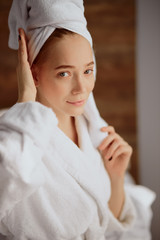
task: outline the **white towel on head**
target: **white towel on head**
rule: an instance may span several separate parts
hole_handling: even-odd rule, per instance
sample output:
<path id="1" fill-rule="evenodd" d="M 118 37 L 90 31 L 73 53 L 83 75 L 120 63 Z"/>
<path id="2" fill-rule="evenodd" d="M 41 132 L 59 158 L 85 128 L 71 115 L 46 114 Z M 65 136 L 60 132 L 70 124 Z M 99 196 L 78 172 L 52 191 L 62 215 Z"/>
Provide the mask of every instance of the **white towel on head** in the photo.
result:
<path id="1" fill-rule="evenodd" d="M 49 36 L 53 33 L 56 28 L 62 28 L 70 30 L 83 36 L 89 41 L 92 47 L 92 39 L 86 27 L 87 23 L 84 14 L 83 0 L 74 0 L 70 1 L 62 0 L 20 0 L 22 1 L 17 0 L 13 0 L 12 6 L 9 15 L 9 27 L 10 31 L 9 42 L 9 46 L 14 49 L 18 49 L 18 28 L 22 27 L 25 31 L 29 40 L 28 44 L 28 48 L 30 57 L 30 63 L 32 64 L 39 51 Z"/>
<path id="2" fill-rule="evenodd" d="M 14 49 L 18 49 L 18 30 L 20 27 L 24 29 L 27 35 L 28 39 L 28 48 L 30 59 L 30 64 L 32 64 L 44 43 L 53 32 L 57 28 L 64 28 L 72 31 L 81 35 L 87 39 L 90 43 L 92 48 L 92 39 L 90 34 L 87 28 L 87 23 L 84 14 L 83 0 L 31 0 L 13 0 L 12 6 L 9 15 L 9 27 L 10 31 L 9 42 L 9 46 Z M 86 105 L 85 109 L 84 114 L 89 124 L 89 130 L 90 134 L 94 147 L 98 148 L 97 147 L 107 134 L 100 131 L 100 128 L 106 125 L 106 123 L 100 116 L 94 101 L 93 95 L 91 94 Z"/>

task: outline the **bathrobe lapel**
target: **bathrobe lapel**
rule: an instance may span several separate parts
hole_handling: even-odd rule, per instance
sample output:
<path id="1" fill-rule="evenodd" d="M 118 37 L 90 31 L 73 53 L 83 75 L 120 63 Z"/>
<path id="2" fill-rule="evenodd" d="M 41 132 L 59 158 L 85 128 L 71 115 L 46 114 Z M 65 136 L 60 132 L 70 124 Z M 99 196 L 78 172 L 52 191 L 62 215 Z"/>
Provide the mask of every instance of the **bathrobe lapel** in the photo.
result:
<path id="1" fill-rule="evenodd" d="M 55 136 L 52 140 L 52 144 L 54 145 L 54 150 L 56 150 L 60 157 L 59 160 L 65 171 L 67 171 L 96 202 L 98 208 L 99 216 L 102 226 L 106 228 L 107 220 L 107 202 L 110 196 L 110 184 L 108 176 L 105 171 L 101 164 L 103 164 L 97 151 L 95 151 L 90 141 L 85 120 L 83 116 L 81 116 L 76 119 L 76 126 L 78 133 L 78 137 L 80 148 L 75 144 L 58 128 L 56 130 L 56 139 Z"/>

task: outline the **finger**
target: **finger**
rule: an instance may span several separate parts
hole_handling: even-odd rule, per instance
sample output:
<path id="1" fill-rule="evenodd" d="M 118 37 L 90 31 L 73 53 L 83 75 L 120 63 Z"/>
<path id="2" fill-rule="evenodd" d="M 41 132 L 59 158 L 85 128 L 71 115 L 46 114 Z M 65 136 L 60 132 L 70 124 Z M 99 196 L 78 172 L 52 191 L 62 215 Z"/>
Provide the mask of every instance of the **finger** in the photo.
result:
<path id="1" fill-rule="evenodd" d="M 113 134 L 108 135 L 102 142 L 99 146 L 99 148 L 98 146 L 99 150 L 103 151 L 103 150 L 109 146 L 112 142 L 113 141 L 116 139 L 121 139 L 119 135 L 115 133 L 111 133 Z"/>
<path id="2" fill-rule="evenodd" d="M 112 143 L 108 148 L 106 154 L 105 153 L 104 157 L 106 160 L 110 160 L 116 151 L 121 145 L 122 143 L 120 140 L 116 139 L 116 140 L 112 142 Z"/>
<path id="3" fill-rule="evenodd" d="M 129 158 L 130 157 L 132 152 L 132 148 L 128 145 L 129 146 L 124 145 L 126 146 L 120 146 L 115 152 L 112 157 L 113 160 L 121 156 L 122 155 L 127 155 L 125 156 Z"/>
<path id="4" fill-rule="evenodd" d="M 101 130 L 103 132 L 114 133 L 115 131 L 114 127 L 112 126 L 104 126 L 106 127 L 102 127 Z"/>
<path id="5" fill-rule="evenodd" d="M 19 45 L 18 54 L 18 58 L 20 63 L 24 63 L 24 62 L 28 61 L 28 56 L 27 51 L 26 40 L 25 33 L 23 29 L 19 29 L 19 37 L 20 35 L 19 40 Z"/>
<path id="6" fill-rule="evenodd" d="M 107 132 L 107 127 L 109 126 L 105 126 L 100 129 L 102 132 Z"/>
<path id="7" fill-rule="evenodd" d="M 99 146 L 98 148 L 101 152 L 102 151 L 106 148 L 107 148 L 107 147 L 114 139 L 114 135 L 108 135 L 102 142 Z"/>
<path id="8" fill-rule="evenodd" d="M 107 158 L 109 157 L 106 157 L 108 150 L 109 149 L 105 149 L 102 153 L 101 151 L 101 154 L 104 160 L 106 160 L 110 161 L 112 158 L 113 157 Z"/>

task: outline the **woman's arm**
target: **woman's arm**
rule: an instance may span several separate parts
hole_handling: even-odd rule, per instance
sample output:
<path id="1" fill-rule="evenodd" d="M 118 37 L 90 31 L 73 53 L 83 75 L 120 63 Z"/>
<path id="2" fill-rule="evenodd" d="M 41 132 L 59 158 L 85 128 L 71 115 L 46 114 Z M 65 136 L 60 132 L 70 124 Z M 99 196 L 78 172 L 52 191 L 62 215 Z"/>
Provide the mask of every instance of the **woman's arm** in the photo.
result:
<path id="1" fill-rule="evenodd" d="M 104 165 L 110 177 L 111 185 L 111 196 L 109 202 L 109 206 L 112 212 L 116 218 L 119 218 L 121 211 L 122 210 L 125 198 L 124 189 L 124 179 L 125 173 L 129 163 L 132 152 L 132 148 L 117 134 L 112 126 L 108 126 L 101 129 L 104 132 L 108 132 L 108 135 L 101 144 L 100 143 L 99 149 L 102 155 L 104 161 Z"/>
<path id="2" fill-rule="evenodd" d="M 28 60 L 26 43 L 24 30 L 20 30 L 20 35 L 18 55 L 18 60 L 17 73 L 19 93 L 19 98 L 16 104 L 0 117 L 0 232 L 5 233 L 3 225 L 1 221 L 4 217 L 18 202 L 32 194 L 40 186 L 44 183 L 45 179 L 44 173 L 45 167 L 42 160 L 46 146 L 51 136 L 52 131 L 54 131 L 54 126 L 57 126 L 57 121 L 52 110 L 44 106 L 37 102 L 35 102 L 36 90 Z M 47 128 L 43 127 L 47 125 Z"/>
<path id="3" fill-rule="evenodd" d="M 3 229 L 3 225 L 1 221 L 16 204 L 22 200 L 26 198 L 35 192 L 45 181 L 45 177 L 46 167 L 43 161 L 44 155 L 46 151 L 49 142 L 54 132 L 54 126 L 57 127 L 57 121 L 54 115 L 52 110 L 48 108 L 37 102 L 27 102 L 23 103 L 18 103 L 16 104 L 0 117 L 0 232 L 5 233 Z"/>
<path id="4" fill-rule="evenodd" d="M 109 203 L 109 207 L 112 212 L 117 219 L 118 219 L 121 213 L 124 203 L 125 198 L 124 189 L 124 181 L 125 180 L 121 179 L 117 182 L 115 182 L 111 181 L 111 195 L 108 205 Z"/>

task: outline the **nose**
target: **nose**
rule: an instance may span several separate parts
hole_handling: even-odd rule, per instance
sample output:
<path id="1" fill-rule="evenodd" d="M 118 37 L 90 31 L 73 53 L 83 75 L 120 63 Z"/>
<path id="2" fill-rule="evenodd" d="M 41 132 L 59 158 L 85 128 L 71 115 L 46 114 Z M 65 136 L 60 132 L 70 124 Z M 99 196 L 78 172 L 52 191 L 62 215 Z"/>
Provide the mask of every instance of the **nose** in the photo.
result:
<path id="1" fill-rule="evenodd" d="M 73 79 L 73 83 L 72 94 L 76 95 L 77 94 L 86 92 L 86 84 L 84 80 L 84 77 L 80 75 L 76 75 Z"/>

